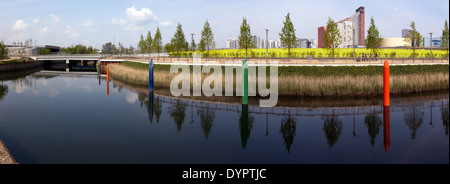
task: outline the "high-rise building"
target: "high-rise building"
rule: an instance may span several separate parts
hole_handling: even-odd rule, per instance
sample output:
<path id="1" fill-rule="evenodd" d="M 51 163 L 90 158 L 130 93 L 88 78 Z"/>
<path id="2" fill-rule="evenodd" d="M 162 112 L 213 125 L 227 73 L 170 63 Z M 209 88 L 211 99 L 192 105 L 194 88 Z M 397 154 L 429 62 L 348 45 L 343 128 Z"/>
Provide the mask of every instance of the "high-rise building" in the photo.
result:
<path id="1" fill-rule="evenodd" d="M 402 38 L 406 38 L 409 34 L 411 30 L 409 29 L 402 29 Z"/>
<path id="2" fill-rule="evenodd" d="M 325 33 L 326 29 L 326 26 L 322 26 L 318 28 L 318 48 L 323 48 L 325 47 L 323 38 L 324 38 Z"/>
<path id="3" fill-rule="evenodd" d="M 353 47 L 353 44 L 355 44 L 355 47 L 361 46 L 365 46 L 365 7 L 361 6 L 355 10 L 355 14 L 350 17 L 344 19 L 340 21 L 336 22 L 338 28 L 342 36 L 342 44 L 338 47 L 343 48 Z M 326 26 L 318 27 L 318 47 L 321 48 L 325 47 L 323 40 L 324 34 L 326 30 Z"/>
<path id="4" fill-rule="evenodd" d="M 361 6 L 359 8 L 355 10 L 357 12 L 351 17 L 353 25 L 353 27 L 355 30 L 355 42 L 356 46 L 365 46 L 365 7 Z"/>
<path id="5" fill-rule="evenodd" d="M 253 37 L 253 41 L 255 48 L 261 48 L 261 41 L 260 37 L 259 37 L 255 35 Z"/>
<path id="6" fill-rule="evenodd" d="M 228 39 L 226 42 L 226 48 L 229 49 L 239 49 L 239 40 L 236 38 L 230 38 L 232 39 Z"/>

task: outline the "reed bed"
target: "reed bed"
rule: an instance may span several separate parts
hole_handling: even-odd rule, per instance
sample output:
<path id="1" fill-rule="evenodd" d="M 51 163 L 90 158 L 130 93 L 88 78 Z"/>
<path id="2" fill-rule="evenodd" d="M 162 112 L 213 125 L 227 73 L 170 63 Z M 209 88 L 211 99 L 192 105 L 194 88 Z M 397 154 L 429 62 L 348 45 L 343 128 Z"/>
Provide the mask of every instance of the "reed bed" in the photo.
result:
<path id="1" fill-rule="evenodd" d="M 377 75 L 367 75 L 357 76 L 353 75 L 335 76 L 330 75 L 318 76 L 307 76 L 295 74 L 296 75 L 278 75 L 278 95 L 283 96 L 335 96 L 358 95 L 379 95 L 383 93 L 383 78 L 381 74 Z M 430 72 L 428 73 L 403 74 L 391 75 L 390 80 L 390 91 L 394 94 L 408 93 L 449 89 L 449 72 Z M 110 65 L 110 76 L 136 85 L 148 85 L 148 69 L 123 65 Z M 170 84 L 173 78 L 179 74 L 170 73 L 166 70 L 154 70 L 154 88 L 170 88 Z M 222 90 L 225 91 L 225 77 L 223 74 L 222 79 Z M 249 84 L 257 82 L 255 77 L 249 77 Z M 208 76 L 208 74 L 202 74 L 202 82 Z M 236 90 L 236 76 L 233 81 L 234 90 Z M 193 85 L 192 74 L 191 75 L 191 90 Z M 269 86 L 269 75 L 266 80 Z"/>

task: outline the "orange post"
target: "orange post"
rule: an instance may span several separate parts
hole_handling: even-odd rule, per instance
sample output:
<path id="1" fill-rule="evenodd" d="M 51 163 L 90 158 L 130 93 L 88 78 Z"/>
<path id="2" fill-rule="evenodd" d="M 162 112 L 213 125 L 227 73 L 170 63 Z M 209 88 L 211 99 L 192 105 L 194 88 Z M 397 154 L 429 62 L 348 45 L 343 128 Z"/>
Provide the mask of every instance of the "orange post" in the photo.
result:
<path id="1" fill-rule="evenodd" d="M 109 82 L 109 66 L 107 66 L 107 82 Z"/>
<path id="2" fill-rule="evenodd" d="M 109 66 L 107 66 L 107 96 L 109 96 Z"/>
<path id="3" fill-rule="evenodd" d="M 386 59 L 384 64 L 383 71 L 383 102 L 384 106 L 390 106 L 390 93 L 389 76 L 390 74 L 389 69 L 389 64 L 387 59 Z"/>
<path id="4" fill-rule="evenodd" d="M 109 82 L 107 82 L 107 96 L 109 96 Z"/>

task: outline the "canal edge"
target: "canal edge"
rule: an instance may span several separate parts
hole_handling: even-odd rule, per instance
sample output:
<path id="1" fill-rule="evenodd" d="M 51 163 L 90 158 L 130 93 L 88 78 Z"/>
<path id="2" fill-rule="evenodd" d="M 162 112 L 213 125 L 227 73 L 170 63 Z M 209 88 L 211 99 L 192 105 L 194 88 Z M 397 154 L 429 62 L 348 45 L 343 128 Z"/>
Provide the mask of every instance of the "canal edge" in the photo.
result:
<path id="1" fill-rule="evenodd" d="M 8 150 L 5 145 L 0 138 L 0 164 L 17 164 L 17 163 L 11 154 Z"/>

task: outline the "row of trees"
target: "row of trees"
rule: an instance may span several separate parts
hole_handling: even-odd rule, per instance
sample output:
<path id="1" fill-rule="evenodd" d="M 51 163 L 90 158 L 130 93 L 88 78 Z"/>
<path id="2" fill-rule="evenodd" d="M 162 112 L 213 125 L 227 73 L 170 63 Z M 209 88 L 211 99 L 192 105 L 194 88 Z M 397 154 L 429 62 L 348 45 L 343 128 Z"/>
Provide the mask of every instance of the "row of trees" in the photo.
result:
<path id="1" fill-rule="evenodd" d="M 31 38 L 24 41 L 25 42 L 21 41 L 15 41 L 11 44 L 15 47 L 32 47 L 33 45 L 33 41 Z"/>
<path id="2" fill-rule="evenodd" d="M 290 13 L 288 13 L 285 18 L 283 22 L 283 27 L 280 33 L 279 32 L 280 40 L 282 46 L 287 48 L 288 50 L 288 56 L 292 55 L 291 54 L 291 48 L 295 48 L 297 45 L 295 31 L 296 31 L 290 18 Z M 240 34 L 238 38 L 238 41 L 240 49 L 244 49 L 246 54 L 244 55 L 248 56 L 248 53 L 249 49 L 255 48 L 252 35 L 250 26 L 247 22 L 246 18 L 244 16 L 242 23 L 240 27 Z"/>
<path id="3" fill-rule="evenodd" d="M 62 52 L 66 53 L 67 54 L 96 54 L 98 50 L 99 49 L 96 49 L 91 46 L 88 47 L 81 44 L 77 44 L 79 45 L 75 45 L 64 48 L 62 48 Z"/>
<path id="4" fill-rule="evenodd" d="M 117 54 L 120 55 L 126 54 L 124 55 L 134 54 L 136 53 L 136 49 L 132 46 L 131 45 L 127 48 L 120 42 L 119 41 L 118 46 L 110 42 L 106 43 L 102 46 L 102 54 L 107 55 L 113 55 Z"/>
<path id="5" fill-rule="evenodd" d="M 201 33 L 201 38 L 198 48 L 193 38 L 191 44 L 187 41 L 181 24 L 179 23 L 173 37 L 172 37 L 170 41 L 163 46 L 161 32 L 158 26 L 156 33 L 153 38 L 149 30 L 146 37 L 141 34 L 140 36 L 140 40 L 138 44 L 138 51 L 141 53 L 152 53 L 154 52 L 159 53 L 163 51 L 170 52 L 176 52 L 178 56 L 181 52 L 185 51 L 194 50 L 207 51 L 207 55 L 209 56 L 209 51 L 215 48 L 214 34 L 213 33 L 208 20 L 205 21 L 204 27 Z"/>

